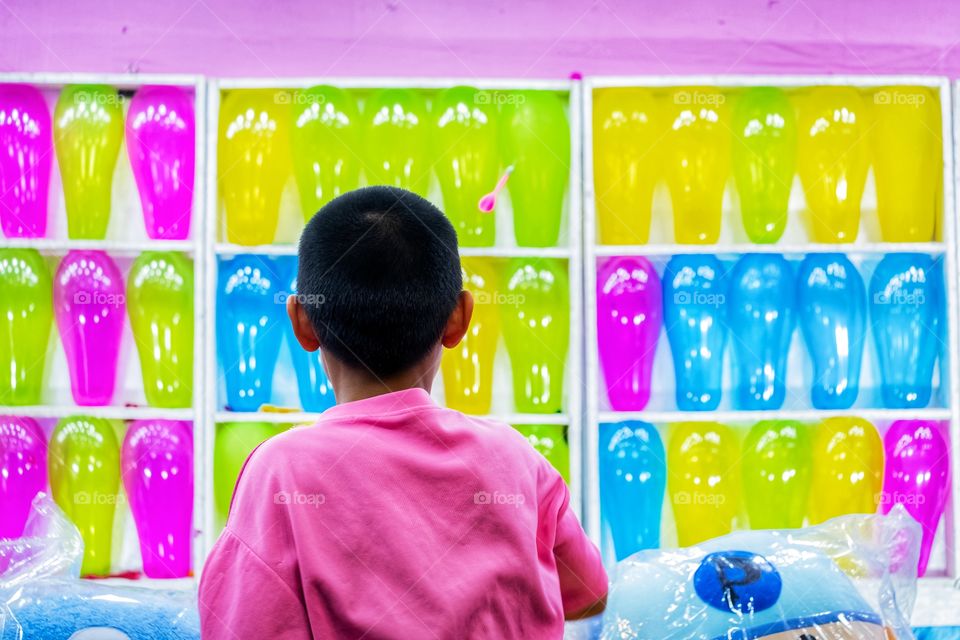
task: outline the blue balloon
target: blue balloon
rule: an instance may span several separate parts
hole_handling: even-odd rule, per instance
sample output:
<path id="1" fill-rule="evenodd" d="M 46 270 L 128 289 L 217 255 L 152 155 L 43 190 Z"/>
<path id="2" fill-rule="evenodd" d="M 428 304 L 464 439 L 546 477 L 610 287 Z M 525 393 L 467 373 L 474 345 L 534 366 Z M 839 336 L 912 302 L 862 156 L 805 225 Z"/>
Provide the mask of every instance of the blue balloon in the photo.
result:
<path id="1" fill-rule="evenodd" d="M 660 543 L 661 514 L 665 491 L 666 469 L 664 446 L 656 428 L 651 424 L 639 421 L 626 421 L 618 423 L 600 425 L 600 458 L 599 462 L 601 509 L 602 517 L 611 530 L 616 557 L 618 561 L 640 550 L 658 548 Z"/>
<path id="2" fill-rule="evenodd" d="M 882 379 L 881 393 L 884 406 L 890 408 L 921 408 L 927 406 L 931 398 L 933 372 L 941 344 L 941 326 L 945 310 L 942 267 L 940 260 L 924 254 L 900 253 L 886 255 L 877 265 L 870 282 L 869 299 L 873 336 Z"/>
<path id="3" fill-rule="evenodd" d="M 728 323 L 733 336 L 735 401 L 738 409 L 749 410 L 779 409 L 784 402 L 786 390 L 787 360 L 794 324 L 796 287 L 793 268 L 783 256 L 778 254 L 744 254 L 731 271 L 728 311 Z"/>
<path id="4" fill-rule="evenodd" d="M 287 322 L 280 270 L 275 262 L 263 256 L 243 254 L 220 263 L 217 308 L 217 338 L 219 358 L 226 384 L 227 407 L 234 411 L 256 411 L 264 404 L 270 401 L 273 375 L 284 333 L 283 324 Z"/>
<path id="5" fill-rule="evenodd" d="M 799 320 L 804 338 L 814 365 L 814 379 L 811 389 L 811 399 L 814 407 L 820 409 L 849 409 L 857 399 L 867 316 L 865 284 L 855 266 L 842 254 L 809 254 L 799 268 L 797 293 Z"/>
<path id="6" fill-rule="evenodd" d="M 684 411 L 707 411 L 716 409 L 721 399 L 724 350 L 727 338 L 727 315 L 728 283 L 721 260 L 711 255 L 675 255 L 665 267 L 662 281 L 664 320 L 674 364 L 677 407 Z"/>

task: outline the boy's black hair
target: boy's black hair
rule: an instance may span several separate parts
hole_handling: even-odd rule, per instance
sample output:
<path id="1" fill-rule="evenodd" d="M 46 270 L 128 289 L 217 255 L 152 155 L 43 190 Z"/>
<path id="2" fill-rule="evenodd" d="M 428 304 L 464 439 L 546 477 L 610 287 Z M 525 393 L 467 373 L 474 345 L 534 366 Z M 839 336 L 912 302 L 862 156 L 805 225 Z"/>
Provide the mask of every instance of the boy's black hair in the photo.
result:
<path id="1" fill-rule="evenodd" d="M 456 232 L 444 214 L 427 200 L 411 192 L 396 187 L 372 186 L 346 193 L 325 205 L 307 224 L 300 239 L 297 293 L 324 351 L 348 365 L 366 369 L 381 379 L 400 372 L 421 360 L 438 341 L 463 287 Z"/>

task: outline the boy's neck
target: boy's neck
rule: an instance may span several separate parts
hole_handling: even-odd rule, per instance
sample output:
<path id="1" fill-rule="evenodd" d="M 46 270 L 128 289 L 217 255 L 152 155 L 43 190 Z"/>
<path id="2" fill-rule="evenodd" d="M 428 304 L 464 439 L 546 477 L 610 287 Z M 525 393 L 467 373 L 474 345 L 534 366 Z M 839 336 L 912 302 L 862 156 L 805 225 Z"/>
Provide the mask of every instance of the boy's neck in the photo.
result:
<path id="1" fill-rule="evenodd" d="M 430 394 L 439 363 L 434 364 L 431 357 L 424 362 L 392 376 L 380 378 L 367 371 L 341 366 L 327 372 L 334 388 L 337 404 L 341 404 L 369 398 L 385 394 L 409 389 L 420 388 Z"/>

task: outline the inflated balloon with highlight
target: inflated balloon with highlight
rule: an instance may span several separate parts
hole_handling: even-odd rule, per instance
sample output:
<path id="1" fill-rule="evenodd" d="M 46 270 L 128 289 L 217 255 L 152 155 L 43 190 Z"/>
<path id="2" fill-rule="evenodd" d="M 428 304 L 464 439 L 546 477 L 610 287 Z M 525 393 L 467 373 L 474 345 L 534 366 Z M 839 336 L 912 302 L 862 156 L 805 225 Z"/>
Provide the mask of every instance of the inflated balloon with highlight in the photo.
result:
<path id="1" fill-rule="evenodd" d="M 599 464 L 601 513 L 605 527 L 609 527 L 618 561 L 644 549 L 654 549 L 660 546 L 661 516 L 666 484 L 666 454 L 659 434 L 653 425 L 638 421 L 626 421 L 619 423 L 600 425 L 600 457 Z"/>
<path id="2" fill-rule="evenodd" d="M 745 504 L 751 529 L 789 529 L 801 527 L 806 514 L 809 497 L 813 462 L 811 437 L 807 426 L 793 420 L 765 420 L 755 424 L 748 434 L 743 447 L 742 472 Z"/>
<path id="3" fill-rule="evenodd" d="M 141 420 L 130 423 L 122 445 L 121 458 L 123 484 L 138 533 L 144 573 L 147 577 L 163 579 L 187 577 L 190 573 L 190 553 L 193 525 L 193 445 L 190 422 L 168 420 Z"/>
<path id="4" fill-rule="evenodd" d="M 814 429 L 812 450 L 813 468 L 809 509 L 810 524 L 818 524 L 836 516 L 857 513 L 874 513 L 880 501 L 884 463 L 883 449 L 879 434 L 870 422 L 856 417 L 827 418 Z"/>
<path id="5" fill-rule="evenodd" d="M 379 91 L 366 102 L 364 109 L 364 119 L 366 127 L 364 132 L 365 170 L 368 183 L 395 186 L 426 196 L 429 189 L 430 167 L 427 159 L 428 143 L 428 111 L 426 102 L 419 92 L 406 89 L 393 88 Z"/>
<path id="6" fill-rule="evenodd" d="M 193 396 L 194 346 L 194 264 L 186 255 L 175 252 L 144 252 L 133 262 L 127 282 L 127 310 L 138 353 L 146 400 L 150 406 L 169 408 L 186 408 L 191 407 Z"/>
<path id="7" fill-rule="evenodd" d="M 610 407 L 617 411 L 640 411 L 648 404 L 651 388 L 651 378 L 656 348 L 662 324 L 662 293 L 660 280 L 653 265 L 644 257 L 621 257 L 610 259 L 601 265 L 597 277 L 597 334 L 599 359 L 603 372 Z"/>
<path id="8" fill-rule="evenodd" d="M 44 372 L 53 318 L 52 280 L 46 260 L 34 249 L 0 249 L 0 405 L 17 406 L 42 404 Z"/>
<path id="9" fill-rule="evenodd" d="M 504 338 L 511 363 L 515 410 L 524 413 L 560 413 L 563 408 L 563 386 L 564 368 L 569 346 L 570 319 L 569 288 L 566 262 L 554 259 L 517 258 L 509 263 L 505 280 L 509 303 L 499 305 Z"/>
<path id="10" fill-rule="evenodd" d="M 919 420 L 903 420 L 892 423 L 884 437 L 886 460 L 882 507 L 883 514 L 888 513 L 896 503 L 903 504 L 907 511 L 922 527 L 922 538 L 918 570 L 920 577 L 925 574 L 938 525 L 943 515 L 950 489 L 950 458 L 949 447 L 943 435 L 944 423 Z"/>
<path id="11" fill-rule="evenodd" d="M 32 502 L 38 492 L 45 490 L 47 482 L 47 441 L 43 430 L 36 421 L 29 417 L 0 416 L 0 512 L 3 516 L 0 520 L 0 539 L 21 537 L 30 512 Z"/>
<path id="12" fill-rule="evenodd" d="M 492 247 L 496 239 L 495 217 L 479 210 L 477 203 L 498 180 L 499 159 L 497 145 L 497 105 L 477 99 L 485 93 L 473 87 L 459 86 L 442 91 L 433 103 L 431 122 L 433 130 L 430 136 L 436 161 L 434 167 L 443 195 L 443 208 L 456 230 L 460 246 L 473 247 Z"/>
<path id="13" fill-rule="evenodd" d="M 733 115 L 732 127 L 735 139 L 733 144 L 732 167 L 740 202 L 743 227 L 751 242 L 764 244 L 777 242 L 783 234 L 787 222 L 789 198 L 796 168 L 797 128 L 793 106 L 787 96 L 781 89 L 772 87 L 754 87 L 746 90 L 737 100 Z"/>
<path id="14" fill-rule="evenodd" d="M 358 107 L 352 95 L 342 89 L 328 85 L 320 85 L 295 91 L 291 103 L 291 126 L 290 141 L 294 174 L 299 191 L 304 220 L 309 220 L 321 207 L 334 198 L 359 187 L 359 179 L 361 163 L 357 149 L 360 143 L 360 120 Z"/>
<path id="15" fill-rule="evenodd" d="M 189 236 L 192 214 L 192 203 L 194 195 L 196 134 L 193 97 L 181 87 L 148 85 L 138 89 L 131 100 L 126 120 L 126 138 L 128 154 L 140 197 L 147 235 L 153 239 L 182 240 Z"/>
<path id="16" fill-rule="evenodd" d="M 519 424 L 514 426 L 519 432 L 525 436 L 530 444 L 550 462 L 568 484 L 570 483 L 570 470 L 569 447 L 565 433 L 565 426 L 554 424 Z"/>
<path id="17" fill-rule="evenodd" d="M 469 328 L 460 343 L 453 348 L 444 350 L 441 363 L 445 400 L 447 407 L 470 414 L 482 415 L 490 412 L 492 400 L 494 364 L 500 332 L 500 311 L 498 307 L 498 281 L 496 268 L 489 258 L 464 257 L 460 260 L 464 288 L 472 293 L 474 300 L 474 309 Z"/>
<path id="18" fill-rule="evenodd" d="M 230 422 L 217 425 L 213 457 L 214 502 L 218 520 L 221 524 L 227 519 L 234 490 L 244 464 L 252 451 L 264 441 L 280 432 L 282 428 L 277 425 L 265 422 Z"/>
<path id="19" fill-rule="evenodd" d="M 284 91 L 259 90 L 233 90 L 226 94 L 220 107 L 218 153 L 219 187 L 224 201 L 226 238 L 228 242 L 246 245 L 269 244 L 273 242 L 278 224 L 281 194 L 291 173 L 288 130 L 290 96 Z"/>
<path id="20" fill-rule="evenodd" d="M 105 575 L 110 572 L 113 522 L 115 514 L 120 482 L 120 449 L 113 426 L 109 421 L 101 418 L 76 416 L 60 420 L 51 437 L 48 455 L 49 480 L 53 498 L 81 533 L 84 549 L 81 571 L 84 575 Z"/>
<path id="21" fill-rule="evenodd" d="M 659 106 L 651 91 L 646 88 L 595 89 L 593 107 L 593 145 L 594 183 L 599 242 L 603 244 L 620 245 L 645 244 L 649 241 L 654 189 L 663 166 L 664 147 L 661 143 L 664 129 Z"/>
<path id="22" fill-rule="evenodd" d="M 43 94 L 35 87 L 19 84 L 0 84 L 0 226 L 5 237 L 43 238 L 47 233 L 48 201 L 53 146 L 51 117 Z"/>
<path id="23" fill-rule="evenodd" d="M 56 105 L 54 120 L 54 139 L 64 195 L 69 238 L 101 240 L 105 238 L 111 214 L 111 195 L 114 173 L 124 134 L 122 98 L 115 88 L 104 85 L 67 85 L 62 90 Z"/>

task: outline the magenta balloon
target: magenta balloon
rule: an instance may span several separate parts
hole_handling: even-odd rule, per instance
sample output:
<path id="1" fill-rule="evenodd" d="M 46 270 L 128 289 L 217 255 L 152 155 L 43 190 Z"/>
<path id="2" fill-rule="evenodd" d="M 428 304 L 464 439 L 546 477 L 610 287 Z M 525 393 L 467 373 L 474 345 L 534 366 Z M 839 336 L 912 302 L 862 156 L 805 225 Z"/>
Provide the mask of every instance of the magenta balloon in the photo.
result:
<path id="1" fill-rule="evenodd" d="M 193 100 L 185 90 L 174 86 L 144 86 L 137 91 L 131 101 L 126 121 L 126 142 L 134 176 L 140 195 L 148 237 L 155 239 L 186 239 L 189 235 L 195 174 L 195 118 Z"/>
<path id="2" fill-rule="evenodd" d="M 939 422 L 919 420 L 901 420 L 893 423 L 884 435 L 885 457 L 885 473 L 882 505 L 883 513 L 888 513 L 895 504 L 900 503 L 922 525 L 922 539 L 918 571 L 918 575 L 924 576 L 936 530 L 945 508 L 949 490 L 950 463 L 948 446 L 942 434 L 942 426 Z"/>
<path id="3" fill-rule="evenodd" d="M 41 91 L 29 85 L 9 84 L 0 86 L 0 224 L 6 237 L 43 238 L 46 234 L 50 171 L 53 153 L 51 115 Z"/>
<path id="4" fill-rule="evenodd" d="M 54 282 L 54 305 L 57 324 L 66 354 L 73 398 L 78 405 L 85 406 L 109 405 L 113 400 L 120 344 L 125 314 L 125 291 L 121 272 L 111 258 L 103 251 L 76 250 L 68 252 L 59 265 Z"/>
<path id="5" fill-rule="evenodd" d="M 8 416 L 0 416 L 0 515 L 0 538 L 15 538 L 21 536 L 34 498 L 46 485 L 47 445 L 45 434 L 39 424 L 31 418 Z"/>
<path id="6" fill-rule="evenodd" d="M 167 420 L 144 420 L 131 423 L 122 446 L 121 459 L 123 483 L 138 532 L 144 572 L 149 578 L 176 578 L 189 576 L 193 509 L 193 446 L 190 422 Z"/>
<path id="7" fill-rule="evenodd" d="M 597 324 L 599 355 L 611 408 L 620 411 L 642 410 L 649 400 L 654 356 L 662 324 L 662 291 L 659 276 L 650 262 L 642 257 L 618 257 L 606 261 L 599 270 L 597 284 Z"/>

